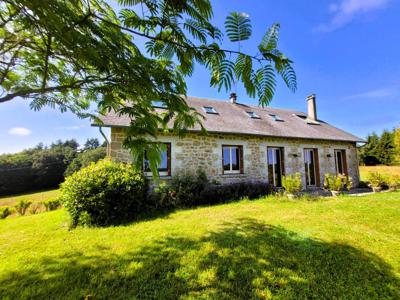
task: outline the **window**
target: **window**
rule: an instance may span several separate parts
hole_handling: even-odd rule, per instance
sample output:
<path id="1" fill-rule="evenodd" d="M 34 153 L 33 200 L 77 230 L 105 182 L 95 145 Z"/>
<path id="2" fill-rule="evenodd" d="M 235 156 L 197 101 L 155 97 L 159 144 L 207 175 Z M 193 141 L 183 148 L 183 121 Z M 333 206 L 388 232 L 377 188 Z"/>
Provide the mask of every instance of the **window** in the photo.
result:
<path id="1" fill-rule="evenodd" d="M 302 119 L 308 123 L 306 124 L 313 125 L 321 125 L 320 122 L 316 121 L 313 120 L 308 118 L 307 116 L 303 115 L 295 115 L 298 117 Z"/>
<path id="2" fill-rule="evenodd" d="M 305 173 L 306 177 L 306 185 L 309 186 L 320 186 L 319 170 L 318 161 L 318 150 L 316 149 L 305 149 L 304 152 Z"/>
<path id="3" fill-rule="evenodd" d="M 345 150 L 335 150 L 335 164 L 336 172 L 337 174 L 341 174 L 348 175 L 347 169 L 346 156 Z"/>
<path id="4" fill-rule="evenodd" d="M 223 170 L 223 174 L 232 174 L 243 173 L 243 147 L 241 146 L 222 146 L 222 156 Z"/>
<path id="5" fill-rule="evenodd" d="M 152 102 L 152 107 L 155 108 L 167 108 L 167 106 L 163 101 L 155 100 L 153 101 Z"/>
<path id="6" fill-rule="evenodd" d="M 275 114 L 270 114 L 271 118 L 275 121 L 284 121 L 281 117 Z"/>
<path id="7" fill-rule="evenodd" d="M 170 176 L 171 174 L 171 144 L 169 143 L 165 143 L 166 149 L 162 152 L 161 159 L 161 163 L 157 169 L 159 174 L 159 176 Z M 150 167 L 149 161 L 147 158 L 146 152 L 144 155 L 143 170 L 146 176 L 151 176 L 152 174 Z"/>
<path id="8" fill-rule="evenodd" d="M 249 111 L 247 112 L 246 112 L 249 117 L 256 119 L 260 119 L 260 118 L 255 112 Z"/>
<path id="9" fill-rule="evenodd" d="M 273 147 L 268 147 L 267 150 L 268 175 L 268 179 L 269 183 L 276 187 L 281 187 L 282 185 L 282 175 L 284 174 L 283 155 L 283 148 Z"/>
<path id="10" fill-rule="evenodd" d="M 210 106 L 204 106 L 203 108 L 206 113 L 211 114 L 218 114 L 214 108 Z"/>

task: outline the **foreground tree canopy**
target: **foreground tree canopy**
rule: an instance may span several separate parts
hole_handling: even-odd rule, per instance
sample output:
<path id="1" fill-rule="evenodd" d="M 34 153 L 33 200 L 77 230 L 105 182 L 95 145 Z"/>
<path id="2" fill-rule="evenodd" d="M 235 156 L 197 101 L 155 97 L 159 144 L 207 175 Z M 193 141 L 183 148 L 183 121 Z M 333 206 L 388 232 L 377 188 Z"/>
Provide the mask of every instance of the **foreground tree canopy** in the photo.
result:
<path id="1" fill-rule="evenodd" d="M 225 33 L 230 42 L 235 43 L 231 50 L 221 48 L 223 33 L 210 22 L 214 14 L 209 0 L 120 0 L 121 10 L 118 14 L 103 0 L 55 0 L 51 1 L 31 0 L 4 0 L 0 5 L 0 103 L 21 97 L 30 100 L 31 109 L 38 110 L 45 106 L 71 111 L 81 117 L 92 116 L 89 109 L 95 107 L 100 114 L 111 110 L 128 115 L 134 119 L 128 130 L 125 145 L 131 149 L 136 162 L 141 163 L 145 150 L 150 161 L 151 168 L 155 171 L 160 159 L 161 145 L 149 141 L 149 137 L 155 137 L 159 130 L 166 130 L 167 122 L 173 119 L 173 131 L 180 135 L 197 123 L 201 124 L 202 116 L 190 108 L 182 98 L 187 92 L 185 78 L 193 74 L 195 63 L 205 67 L 210 71 L 210 85 L 228 91 L 238 82 L 242 83 L 249 97 L 258 97 L 260 106 L 269 105 L 276 87 L 276 75 L 280 75 L 291 90 L 296 91 L 296 76 L 292 67 L 292 61 L 278 49 L 279 24 L 273 24 L 266 32 L 254 54 L 241 52 L 240 43 L 250 38 L 252 31 L 250 19 L 246 14 L 234 12 L 226 16 Z M 166 108 L 165 114 L 157 114 L 153 107 L 153 101 L 160 101 Z"/>

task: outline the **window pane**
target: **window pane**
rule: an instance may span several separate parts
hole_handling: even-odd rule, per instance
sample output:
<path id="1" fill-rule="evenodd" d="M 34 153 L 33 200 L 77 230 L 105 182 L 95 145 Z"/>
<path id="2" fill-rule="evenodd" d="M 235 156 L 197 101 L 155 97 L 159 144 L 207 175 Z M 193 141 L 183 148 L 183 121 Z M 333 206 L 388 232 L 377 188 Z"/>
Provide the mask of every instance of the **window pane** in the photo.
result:
<path id="1" fill-rule="evenodd" d="M 161 163 L 158 169 L 160 171 L 167 171 L 168 169 L 168 163 L 167 154 L 167 150 L 166 150 L 162 152 L 161 157 Z"/>
<path id="2" fill-rule="evenodd" d="M 237 147 L 231 147 L 231 154 L 232 166 L 232 170 L 239 170 L 239 148 Z"/>
<path id="3" fill-rule="evenodd" d="M 150 168 L 149 159 L 148 161 L 147 156 L 145 152 L 144 159 L 144 163 L 143 168 L 144 172 L 151 172 Z"/>
<path id="4" fill-rule="evenodd" d="M 343 162 L 342 155 L 341 151 L 336 151 L 336 159 L 337 167 L 337 171 L 339 174 L 343 174 L 344 173 L 343 170 Z"/>
<path id="5" fill-rule="evenodd" d="M 281 153 L 280 149 L 275 149 L 276 156 L 275 171 L 275 182 L 276 186 L 280 187 L 281 185 Z"/>
<path id="6" fill-rule="evenodd" d="M 223 147 L 223 169 L 226 170 L 230 170 L 230 148 L 228 147 Z"/>
<path id="7" fill-rule="evenodd" d="M 306 184 L 309 185 L 314 185 L 316 184 L 315 179 L 315 173 L 314 154 L 314 150 L 310 149 L 306 149 L 304 152 L 305 162 L 306 180 Z"/>

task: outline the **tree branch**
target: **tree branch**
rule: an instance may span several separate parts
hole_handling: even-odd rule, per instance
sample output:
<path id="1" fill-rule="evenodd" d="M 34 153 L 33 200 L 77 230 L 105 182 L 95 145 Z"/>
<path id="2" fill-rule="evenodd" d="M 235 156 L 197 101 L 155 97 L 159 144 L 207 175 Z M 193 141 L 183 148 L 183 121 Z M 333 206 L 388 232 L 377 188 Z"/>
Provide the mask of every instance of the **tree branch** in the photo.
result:
<path id="1" fill-rule="evenodd" d="M 48 39 L 46 45 L 46 54 L 44 64 L 43 79 L 42 84 L 42 88 L 43 90 L 46 86 L 48 75 L 48 68 L 49 58 L 51 54 L 51 40 L 52 38 L 50 33 L 48 36 Z"/>
<path id="2" fill-rule="evenodd" d="M 82 86 L 86 84 L 90 84 L 98 82 L 103 82 L 111 79 L 109 78 L 111 77 L 107 77 L 103 78 L 95 78 L 91 79 L 87 78 L 83 80 L 75 81 L 69 84 L 62 85 L 49 87 L 45 88 L 31 88 L 18 91 L 14 93 L 7 94 L 4 96 L 0 98 L 0 103 L 3 103 L 11 100 L 17 97 L 26 97 L 33 94 L 44 94 L 52 92 L 61 92 L 70 89 L 78 89 L 82 87 Z"/>
<path id="3" fill-rule="evenodd" d="M 112 22 L 96 14 L 93 14 L 94 17 L 110 25 L 133 34 L 136 35 L 152 40 L 159 41 L 172 44 L 176 46 L 183 47 L 187 49 L 206 50 L 208 50 L 216 52 L 223 52 L 233 54 L 241 54 L 249 57 L 260 62 L 264 61 L 268 61 L 270 60 L 264 58 L 260 59 L 259 57 L 246 54 L 240 51 L 231 50 L 227 49 L 216 49 L 209 47 L 201 46 L 197 46 L 195 45 L 191 46 L 187 44 L 184 44 L 169 40 L 166 40 L 161 38 L 148 35 L 141 32 L 136 31 L 132 29 Z"/>

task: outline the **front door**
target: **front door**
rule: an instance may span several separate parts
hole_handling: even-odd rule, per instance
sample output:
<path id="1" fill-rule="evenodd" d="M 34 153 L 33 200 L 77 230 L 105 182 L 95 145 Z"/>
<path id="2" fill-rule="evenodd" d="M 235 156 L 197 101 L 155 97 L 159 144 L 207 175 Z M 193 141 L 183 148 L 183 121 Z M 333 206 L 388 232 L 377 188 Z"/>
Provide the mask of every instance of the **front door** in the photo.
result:
<path id="1" fill-rule="evenodd" d="M 277 187 L 281 187 L 282 183 L 283 165 L 283 153 L 282 148 L 276 147 L 268 147 L 267 149 L 268 171 L 268 179 L 270 184 Z"/>
<path id="2" fill-rule="evenodd" d="M 309 186 L 317 186 L 318 181 L 317 178 L 317 156 L 316 149 L 305 149 L 304 152 L 305 171 L 306 179 L 306 185 Z"/>

